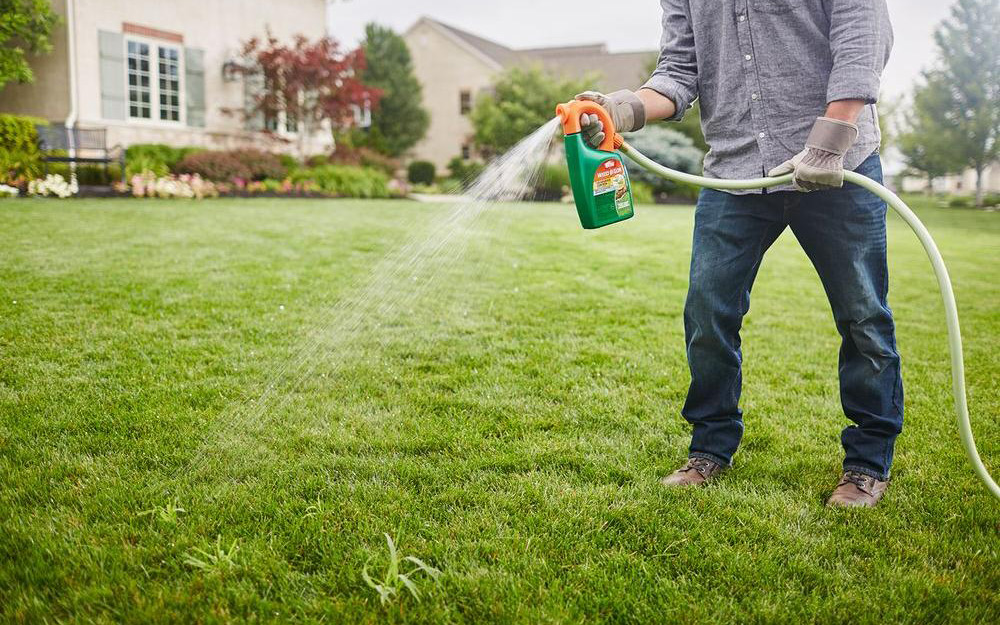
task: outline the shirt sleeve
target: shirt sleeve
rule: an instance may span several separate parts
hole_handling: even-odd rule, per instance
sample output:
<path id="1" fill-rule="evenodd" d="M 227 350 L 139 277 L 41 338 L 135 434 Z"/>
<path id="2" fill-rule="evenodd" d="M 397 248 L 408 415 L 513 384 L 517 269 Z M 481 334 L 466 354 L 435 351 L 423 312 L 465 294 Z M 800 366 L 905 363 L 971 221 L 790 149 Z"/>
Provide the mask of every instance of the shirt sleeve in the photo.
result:
<path id="1" fill-rule="evenodd" d="M 643 87 L 657 92 L 673 101 L 677 111 L 669 121 L 679 121 L 698 96 L 698 77 L 694 37 L 689 14 L 689 0 L 661 0 L 663 29 L 657 66 L 652 75 Z"/>
<path id="2" fill-rule="evenodd" d="M 887 60 L 892 43 L 892 31 L 889 23 L 885 0 L 828 0 L 828 7 L 830 23 L 830 45 L 833 63 L 827 90 L 827 102 L 849 99 L 859 99 L 871 105 L 878 100 L 881 74 Z"/>

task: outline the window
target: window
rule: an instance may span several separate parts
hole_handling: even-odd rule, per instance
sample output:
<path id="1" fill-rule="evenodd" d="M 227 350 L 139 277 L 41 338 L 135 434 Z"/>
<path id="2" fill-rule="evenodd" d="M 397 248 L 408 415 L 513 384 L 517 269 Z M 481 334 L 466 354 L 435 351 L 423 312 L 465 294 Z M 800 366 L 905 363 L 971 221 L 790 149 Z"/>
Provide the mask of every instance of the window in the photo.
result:
<path id="1" fill-rule="evenodd" d="M 463 160 L 469 160 L 471 157 L 471 147 L 469 143 L 466 143 L 461 146 L 461 156 Z"/>
<path id="2" fill-rule="evenodd" d="M 135 41 L 128 41 L 127 48 L 129 95 L 129 116 L 133 118 L 146 119 L 151 118 L 151 95 L 149 45 Z"/>
<path id="3" fill-rule="evenodd" d="M 357 127 L 364 129 L 370 128 L 372 124 L 371 111 L 371 105 L 370 101 L 366 100 L 363 105 L 352 104 L 351 106 L 354 122 Z"/>
<path id="4" fill-rule="evenodd" d="M 158 47 L 158 58 L 160 119 L 168 121 L 180 121 L 180 108 L 179 104 L 180 92 L 179 63 L 179 52 L 177 48 Z"/>
<path id="5" fill-rule="evenodd" d="M 140 40 L 128 39 L 126 45 L 129 118 L 141 120 L 157 120 L 171 122 L 180 122 L 182 89 L 181 78 L 181 58 L 179 48 L 167 45 L 160 45 Z"/>
<path id="6" fill-rule="evenodd" d="M 295 112 L 289 112 L 284 104 L 285 100 L 284 95 L 278 91 L 278 100 L 282 104 L 279 109 L 267 115 L 265 119 L 265 129 L 269 131 L 280 135 L 285 134 L 296 134 L 298 131 L 298 120 Z M 303 98 L 299 95 L 298 100 L 301 105 Z"/>
<path id="7" fill-rule="evenodd" d="M 465 115 L 469 114 L 472 108 L 472 100 L 471 91 L 467 90 L 462 90 L 460 93 L 460 114 Z"/>
<path id="8" fill-rule="evenodd" d="M 268 115 L 265 120 L 265 127 L 268 131 L 280 134 L 284 133 L 291 134 L 297 133 L 298 129 L 298 123 L 296 117 L 292 114 L 282 110 L 273 115 Z"/>

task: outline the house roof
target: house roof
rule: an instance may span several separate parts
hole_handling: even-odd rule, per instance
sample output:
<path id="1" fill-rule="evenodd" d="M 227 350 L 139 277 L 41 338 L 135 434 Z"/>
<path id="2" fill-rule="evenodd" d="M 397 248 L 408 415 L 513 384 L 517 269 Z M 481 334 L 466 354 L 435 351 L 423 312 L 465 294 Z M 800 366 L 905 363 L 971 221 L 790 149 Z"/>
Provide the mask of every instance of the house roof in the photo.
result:
<path id="1" fill-rule="evenodd" d="M 539 65 L 548 71 L 561 76 L 578 78 L 592 73 L 597 81 L 594 88 L 608 90 L 619 88 L 637 88 L 645 79 L 645 67 L 656 54 L 655 50 L 617 53 L 609 52 L 605 44 L 599 43 L 566 46 L 514 49 L 493 41 L 425 16 L 420 19 L 414 26 L 423 22 L 444 33 L 478 55 L 487 59 L 500 68 L 519 66 Z"/>

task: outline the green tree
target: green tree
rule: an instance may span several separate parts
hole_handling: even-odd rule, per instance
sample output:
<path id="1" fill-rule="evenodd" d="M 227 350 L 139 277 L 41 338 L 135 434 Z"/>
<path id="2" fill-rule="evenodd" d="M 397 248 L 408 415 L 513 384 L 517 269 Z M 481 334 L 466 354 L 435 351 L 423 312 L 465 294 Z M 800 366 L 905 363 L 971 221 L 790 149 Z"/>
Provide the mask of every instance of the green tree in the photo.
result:
<path id="1" fill-rule="evenodd" d="M 50 39 L 52 31 L 61 18 L 52 11 L 49 0 L 0 0 L 0 79 L 0 88 L 12 81 L 27 83 L 33 82 L 34 75 L 26 58 L 26 53 L 39 54 L 50 52 L 52 47 Z"/>
<path id="2" fill-rule="evenodd" d="M 939 72 L 929 72 L 924 75 L 924 81 L 915 88 L 912 105 L 905 115 L 902 130 L 894 139 L 911 173 L 926 177 L 928 192 L 932 192 L 933 179 L 964 168 L 964 159 L 956 148 L 954 137 L 956 130 L 953 123 L 949 121 L 946 114 L 951 104 L 951 98 L 947 91 L 947 78 Z"/>
<path id="3" fill-rule="evenodd" d="M 362 75 L 362 82 L 381 90 L 383 94 L 379 106 L 372 113 L 372 124 L 366 141 L 370 147 L 397 158 L 414 146 L 426 133 L 430 120 L 428 112 L 422 105 L 422 88 L 414 73 L 411 55 L 403 39 L 389 28 L 370 22 L 365 28 L 366 36 L 363 46 L 368 64 Z"/>
<path id="4" fill-rule="evenodd" d="M 538 67 L 514 67 L 498 75 L 494 83 L 492 92 L 481 95 L 477 100 L 471 114 L 471 119 L 475 132 L 475 142 L 480 149 L 489 153 L 502 153 L 553 118 L 556 103 L 569 101 L 577 94 L 588 89 L 594 81 L 592 77 L 577 79 L 560 78 L 547 73 Z"/>
<path id="5" fill-rule="evenodd" d="M 934 35 L 940 57 L 940 66 L 931 84 L 940 84 L 943 94 L 937 114 L 942 117 L 949 141 L 953 144 L 956 163 L 960 167 L 973 167 L 976 172 L 976 205 L 981 207 L 983 203 L 982 175 L 985 168 L 1000 156 L 1000 145 L 997 140 L 1000 133 L 1000 24 L 1000 4 L 995 0 L 957 0 L 948 19 L 941 24 Z M 925 136 L 926 141 L 936 140 Z"/>

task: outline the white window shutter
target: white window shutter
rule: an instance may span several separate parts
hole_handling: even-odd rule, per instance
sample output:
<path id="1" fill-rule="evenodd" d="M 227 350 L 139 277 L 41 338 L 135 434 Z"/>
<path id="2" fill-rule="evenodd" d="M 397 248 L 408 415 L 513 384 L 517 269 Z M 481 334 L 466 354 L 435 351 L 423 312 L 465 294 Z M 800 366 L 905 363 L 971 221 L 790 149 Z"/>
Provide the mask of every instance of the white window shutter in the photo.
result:
<path id="1" fill-rule="evenodd" d="M 246 129 L 254 131 L 261 131 L 265 129 L 265 121 L 263 113 L 259 111 L 252 112 L 256 106 L 258 96 L 261 95 L 264 89 L 264 76 L 260 73 L 245 73 L 243 77 L 244 79 L 244 105 L 247 116 L 246 123 Z"/>
<path id="2" fill-rule="evenodd" d="M 106 119 L 122 120 L 126 119 L 126 95 L 123 35 L 121 33 L 99 30 L 100 81 L 102 117 Z"/>
<path id="3" fill-rule="evenodd" d="M 186 121 L 188 126 L 199 127 L 205 127 L 206 121 L 204 55 L 204 50 L 196 48 L 184 48 L 184 67 L 186 102 Z"/>

